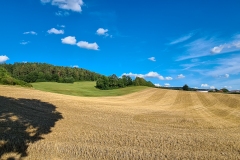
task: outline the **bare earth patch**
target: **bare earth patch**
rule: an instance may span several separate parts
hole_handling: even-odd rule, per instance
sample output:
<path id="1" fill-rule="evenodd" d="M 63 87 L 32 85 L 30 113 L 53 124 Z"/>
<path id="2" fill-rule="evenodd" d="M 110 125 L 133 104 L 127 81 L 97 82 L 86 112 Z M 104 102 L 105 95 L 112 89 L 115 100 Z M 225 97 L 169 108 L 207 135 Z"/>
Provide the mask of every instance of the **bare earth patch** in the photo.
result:
<path id="1" fill-rule="evenodd" d="M 18 87 L 6 86 L 0 86 L 0 159 L 33 159 L 38 160 L 53 159 L 60 160 L 70 159 L 74 160 L 85 159 L 240 159 L 240 96 L 211 93 L 188 92 L 157 89 L 146 89 L 142 91 L 123 96 L 115 97 L 79 97 L 59 94 Z"/>

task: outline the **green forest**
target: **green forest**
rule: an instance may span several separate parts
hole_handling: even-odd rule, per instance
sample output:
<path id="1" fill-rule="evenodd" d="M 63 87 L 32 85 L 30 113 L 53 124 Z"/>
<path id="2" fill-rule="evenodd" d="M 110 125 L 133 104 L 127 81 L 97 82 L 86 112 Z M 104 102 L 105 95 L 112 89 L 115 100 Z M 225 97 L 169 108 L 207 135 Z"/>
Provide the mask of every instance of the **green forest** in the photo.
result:
<path id="1" fill-rule="evenodd" d="M 50 82 L 69 83 L 73 83 L 79 81 L 96 81 L 96 87 L 103 90 L 107 90 L 111 89 L 122 88 L 129 86 L 145 86 L 154 87 L 154 84 L 151 82 L 137 76 L 134 80 L 129 76 L 123 76 L 119 78 L 114 74 L 110 76 L 105 76 L 85 69 L 59 66 L 55 66 L 50 64 L 44 63 L 15 63 L 13 64 L 0 64 L 1 69 L 2 67 L 2 73 L 4 70 L 4 75 L 8 74 L 8 80 L 9 81 L 1 84 L 11 84 L 15 85 L 15 81 L 19 80 L 18 83 L 24 84 L 38 82 Z M 4 81 L 6 81 L 6 77 Z M 14 78 L 14 83 L 13 81 Z"/>
<path id="2" fill-rule="evenodd" d="M 68 83 L 72 83 L 76 81 L 96 81 L 99 77 L 103 76 L 99 74 L 85 69 L 79 68 L 64 67 L 60 66 L 55 66 L 50 64 L 44 63 L 15 63 L 13 64 L 1 64 L 0 66 L 4 67 L 11 75 L 11 76 L 15 78 L 29 83 L 38 82 L 53 82 Z"/>

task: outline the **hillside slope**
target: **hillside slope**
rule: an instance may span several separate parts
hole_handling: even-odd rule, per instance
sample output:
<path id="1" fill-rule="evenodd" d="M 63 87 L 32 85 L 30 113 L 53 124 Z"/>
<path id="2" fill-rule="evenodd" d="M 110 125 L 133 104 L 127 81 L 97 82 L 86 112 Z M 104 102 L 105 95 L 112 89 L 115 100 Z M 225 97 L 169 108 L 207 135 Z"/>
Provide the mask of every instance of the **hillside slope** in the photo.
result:
<path id="1" fill-rule="evenodd" d="M 10 102 L 9 97 L 19 100 L 24 99 L 28 100 L 23 104 L 16 101 L 14 104 L 22 109 L 35 106 L 39 112 L 46 112 L 45 102 L 57 108 L 51 112 L 63 116 L 53 118 L 54 123 L 50 124 L 47 132 L 39 133 L 42 138 L 32 141 L 26 149 L 26 156 L 22 152 L 14 153 L 14 149 L 9 150 L 1 155 L 3 159 L 9 157 L 23 157 L 23 159 L 131 159 L 240 159 L 240 99 L 239 95 L 214 94 L 210 93 L 187 92 L 170 90 L 155 89 L 153 88 L 123 96 L 115 97 L 104 97 L 100 98 L 96 97 L 78 97 L 58 94 L 17 87 L 4 86 L 0 86 L 0 97 L 5 100 L 4 103 L 0 103 L 0 118 L 9 115 L 7 120 L 0 119 L 1 130 L 0 137 L 2 137 L 3 131 L 7 130 L 5 123 L 19 123 L 26 120 L 9 113 L 15 113 L 8 107 Z M 33 125 L 27 129 L 25 134 L 34 135 L 38 135 L 38 129 L 41 130 L 42 125 Z M 28 115 L 28 121 L 33 122 L 37 113 L 35 112 L 26 112 Z M 4 140 L 11 141 L 11 139 L 3 138 L 0 144 L 0 151 L 3 147 Z M 38 103 L 32 103 L 32 99 L 38 100 Z M 12 125 L 7 127 L 16 128 L 16 126 Z M 33 126 L 41 127 L 37 129 Z M 16 130 L 17 133 L 22 130 Z"/>

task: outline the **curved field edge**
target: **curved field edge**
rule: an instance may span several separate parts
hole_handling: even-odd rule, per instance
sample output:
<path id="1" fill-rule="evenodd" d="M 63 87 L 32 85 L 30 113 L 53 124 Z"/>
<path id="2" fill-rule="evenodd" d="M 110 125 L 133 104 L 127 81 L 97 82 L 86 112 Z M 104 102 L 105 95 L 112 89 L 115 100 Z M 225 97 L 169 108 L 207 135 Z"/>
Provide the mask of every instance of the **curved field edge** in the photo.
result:
<path id="1" fill-rule="evenodd" d="M 29 120 L 37 115 L 29 111 L 30 107 L 37 111 L 37 107 L 43 107 L 46 102 L 56 107 L 53 111 L 59 113 L 63 118 L 58 121 L 54 120 L 55 125 L 48 125 L 51 132 L 42 134 L 42 138 L 27 145 L 26 152 L 27 156 L 22 159 L 71 159 L 75 160 L 82 159 L 240 159 L 240 104 L 239 100 L 240 96 L 233 95 L 223 98 L 221 94 L 190 92 L 167 90 L 151 88 L 123 96 L 107 97 L 81 97 L 58 94 L 25 88 L 8 86 L 0 86 L 0 96 L 7 97 L 11 97 L 19 102 L 13 108 L 21 106 L 25 106 L 29 109 L 25 112 Z M 2 159 L 9 159 L 14 156 L 15 152 L 2 155 Z M 23 101 L 18 101 L 22 99 L 38 100 L 42 103 L 31 103 Z M 9 116 L 9 121 L 16 123 L 18 117 Z M 3 103 L 3 111 L 12 104 Z M 28 132 L 33 134 L 36 128 L 33 125 Z M 5 129 L 14 128 L 14 126 L 8 125 L 4 125 Z M 20 133 L 14 142 L 19 143 L 18 138 L 22 138 Z M 48 118 L 43 122 L 48 124 Z"/>
<path id="2" fill-rule="evenodd" d="M 63 94 L 70 95 L 78 96 L 95 97 L 115 96 L 118 96 L 125 95 L 143 90 L 150 87 L 142 86 L 135 86 L 117 89 L 107 90 L 101 90 L 95 87 L 96 83 L 97 82 L 93 82 L 85 81 L 83 82 L 76 82 L 71 84 L 67 83 L 47 82 L 45 82 L 31 83 L 34 89 L 50 92 Z"/>

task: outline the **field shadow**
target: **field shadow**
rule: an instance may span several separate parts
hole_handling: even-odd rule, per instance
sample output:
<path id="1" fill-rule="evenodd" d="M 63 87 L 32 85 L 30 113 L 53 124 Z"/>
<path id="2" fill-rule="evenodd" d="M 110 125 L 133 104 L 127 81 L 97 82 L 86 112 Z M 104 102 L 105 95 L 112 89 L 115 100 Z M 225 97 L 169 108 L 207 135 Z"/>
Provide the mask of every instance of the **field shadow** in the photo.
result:
<path id="1" fill-rule="evenodd" d="M 28 145 L 42 139 L 42 135 L 47 134 L 51 132 L 51 128 L 54 127 L 55 123 L 59 120 L 63 118 L 61 113 L 57 112 L 55 106 L 49 103 L 34 99 L 17 99 L 6 97 L 0 96 L 0 159 L 15 160 L 14 156 L 10 155 L 15 155 L 20 158 L 27 156 L 27 151 Z"/>

